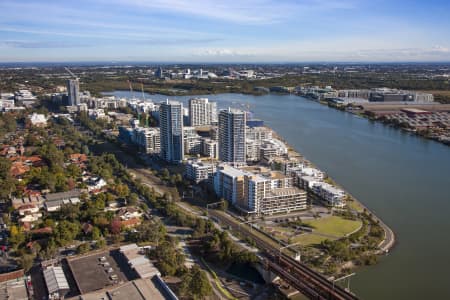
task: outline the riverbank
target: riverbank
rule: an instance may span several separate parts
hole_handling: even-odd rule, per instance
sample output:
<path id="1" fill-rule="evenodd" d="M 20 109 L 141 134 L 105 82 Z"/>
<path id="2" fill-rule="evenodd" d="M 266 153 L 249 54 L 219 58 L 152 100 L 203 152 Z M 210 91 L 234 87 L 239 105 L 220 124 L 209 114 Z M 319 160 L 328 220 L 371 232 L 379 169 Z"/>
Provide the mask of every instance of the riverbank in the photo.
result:
<path id="1" fill-rule="evenodd" d="M 444 283 L 448 275 L 448 269 L 442 262 L 446 261 L 450 244 L 449 239 L 442 238 L 442 232 L 450 231 L 450 220 L 447 215 L 450 210 L 450 202 L 446 200 L 450 194 L 450 153 L 447 146 L 403 132 L 377 122 L 371 122 L 366 119 L 352 114 L 339 112 L 324 105 L 293 95 L 279 95 L 251 96 L 239 94 L 222 94 L 211 96 L 199 94 L 198 97 L 207 97 L 217 102 L 219 108 L 233 107 L 233 103 L 248 103 L 255 117 L 264 120 L 266 125 L 278 132 L 296 149 L 344 187 L 387 224 L 395 232 L 396 242 L 393 251 L 386 256 L 379 256 L 380 262 L 374 266 L 358 268 L 357 275 L 351 278 L 351 289 L 363 299 L 371 300 L 384 299 L 397 299 L 401 300 L 439 298 L 450 296 L 450 286 Z M 151 99 L 156 103 L 166 100 L 166 95 L 146 95 L 146 99 Z M 172 99 L 186 103 L 191 96 L 177 96 Z M 132 97 L 129 91 L 114 94 L 118 97 Z"/>
<path id="2" fill-rule="evenodd" d="M 389 126 L 417 136 L 423 138 L 431 140 L 450 146 L 450 133 L 446 127 L 445 122 L 450 123 L 450 114 L 447 120 L 443 120 L 439 117 L 439 121 L 435 121 L 428 125 L 422 124 L 418 127 L 414 128 L 409 123 L 402 119 L 398 119 L 392 111 L 389 111 L 385 114 L 378 115 L 376 109 L 363 111 L 364 105 L 353 104 L 343 105 L 334 104 L 329 101 L 321 100 L 305 95 L 301 95 L 295 94 L 298 96 L 318 103 L 330 107 L 339 111 L 350 113 L 354 115 L 368 119 L 375 122 L 379 122 L 387 126 Z M 420 108 L 427 105 L 413 104 L 408 104 L 403 107 L 406 108 Z M 446 109 L 448 112 L 447 104 L 442 104 L 436 103 L 437 106 L 442 105 L 441 113 L 445 113 Z M 397 105 L 398 114 L 402 111 L 398 108 L 403 106 L 401 105 Z M 422 121 L 419 117 L 412 122 Z M 434 113 L 437 111 L 431 111 L 428 113 Z M 435 110 L 435 105 L 431 108 Z"/>
<path id="3" fill-rule="evenodd" d="M 361 207 L 363 212 L 364 211 L 367 213 L 373 221 L 383 228 L 384 234 L 384 239 L 380 242 L 378 246 L 379 250 L 376 254 L 381 254 L 388 253 L 394 247 L 396 240 L 394 231 L 380 218 L 372 211 L 360 201 L 340 185 L 333 179 L 329 177 L 326 177 L 330 179 L 333 184 L 345 191 L 346 194 L 355 202 L 357 206 Z M 303 161 L 315 168 L 318 168 L 313 163 L 305 158 L 305 156 L 300 153 L 281 136 L 277 132 L 271 128 L 267 127 L 271 130 L 274 137 L 280 140 L 287 145 L 289 149 L 292 153 L 292 156 L 302 158 Z M 355 207 L 354 203 L 352 206 Z"/>

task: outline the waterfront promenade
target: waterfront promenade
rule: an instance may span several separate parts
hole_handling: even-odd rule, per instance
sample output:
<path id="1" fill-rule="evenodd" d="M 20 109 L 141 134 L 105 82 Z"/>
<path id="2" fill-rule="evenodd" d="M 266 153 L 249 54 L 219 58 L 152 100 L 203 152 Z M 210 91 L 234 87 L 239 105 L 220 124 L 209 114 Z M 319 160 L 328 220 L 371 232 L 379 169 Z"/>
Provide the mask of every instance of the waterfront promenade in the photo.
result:
<path id="1" fill-rule="evenodd" d="M 360 201 L 355 197 L 351 195 L 348 191 L 345 191 L 353 200 L 369 214 L 371 215 L 373 220 L 379 224 L 383 228 L 384 234 L 384 238 L 378 246 L 379 248 L 378 254 L 388 253 L 395 245 L 395 234 L 393 230 L 384 222 L 372 211 Z M 288 146 L 295 154 L 294 156 L 302 157 L 304 161 L 313 166 L 316 167 L 313 163 L 307 160 L 304 155 L 295 150 L 293 146 L 288 143 L 284 138 L 271 128 L 267 127 L 271 130 L 274 137 L 280 140 Z M 343 188 L 338 184 L 339 188 Z"/>

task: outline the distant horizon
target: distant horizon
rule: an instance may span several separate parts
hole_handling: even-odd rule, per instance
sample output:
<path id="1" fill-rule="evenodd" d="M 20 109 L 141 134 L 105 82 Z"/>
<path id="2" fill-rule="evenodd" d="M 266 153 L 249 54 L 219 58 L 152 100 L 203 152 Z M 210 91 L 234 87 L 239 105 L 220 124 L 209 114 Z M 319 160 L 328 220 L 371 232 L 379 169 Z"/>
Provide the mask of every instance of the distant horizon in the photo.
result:
<path id="1" fill-rule="evenodd" d="M 225 63 L 326 62 L 433 62 L 450 61 L 450 18 L 441 17 L 443 12 L 450 11 L 450 1 L 430 0 L 425 2 L 418 0 L 199 0 L 79 0 L 75 2 L 47 0 L 1 0 L 0 5 L 0 62 L 46 62 L 147 61 L 201 63 Z"/>
<path id="2" fill-rule="evenodd" d="M 72 65 L 86 66 L 105 65 L 115 66 L 116 65 L 124 65 L 137 66 L 141 64 L 151 65 L 172 66 L 177 64 L 184 65 L 192 65 L 196 66 L 207 65 L 419 65 L 424 64 L 437 65 L 441 64 L 446 65 L 450 65 L 450 60 L 446 61 L 304 61 L 280 62 L 276 61 L 268 62 L 242 62 L 238 61 L 234 62 L 223 62 L 219 61 L 215 62 L 205 62 L 197 61 L 199 62 L 179 61 L 137 61 L 129 60 L 131 61 L 124 60 L 110 61 L 106 60 L 102 61 L 24 61 L 4 62 L 0 61 L 0 67 L 4 66 L 23 65 L 31 66 L 34 65 L 59 65 L 63 66 Z"/>

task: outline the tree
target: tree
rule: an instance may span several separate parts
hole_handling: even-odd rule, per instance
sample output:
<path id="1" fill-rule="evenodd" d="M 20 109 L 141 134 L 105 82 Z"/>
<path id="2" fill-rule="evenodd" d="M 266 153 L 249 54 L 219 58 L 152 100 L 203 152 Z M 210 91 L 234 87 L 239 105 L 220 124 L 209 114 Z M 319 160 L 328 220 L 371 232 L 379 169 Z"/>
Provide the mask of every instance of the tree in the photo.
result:
<path id="1" fill-rule="evenodd" d="M 7 225 L 9 226 L 11 221 L 10 214 L 7 213 L 3 213 L 2 216 L 3 222 Z"/>
<path id="2" fill-rule="evenodd" d="M 120 234 L 121 230 L 121 222 L 119 218 L 114 218 L 110 223 L 110 232 L 113 234 Z"/>
<path id="3" fill-rule="evenodd" d="M 166 233 L 165 226 L 159 221 L 155 221 L 153 222 L 145 222 L 136 227 L 136 231 L 131 234 L 131 239 L 135 242 L 151 242 L 156 243 L 163 239 Z"/>
<path id="4" fill-rule="evenodd" d="M 95 226 L 92 229 L 91 236 L 93 240 L 97 240 L 98 241 L 101 237 L 101 232 L 99 228 Z"/>
<path id="5" fill-rule="evenodd" d="M 212 288 L 206 275 L 204 271 L 200 269 L 199 265 L 194 265 L 186 274 L 182 276 L 182 281 L 180 289 L 181 294 L 185 296 L 191 297 L 194 299 L 203 299 L 208 296 L 212 294 Z"/>
<path id="6" fill-rule="evenodd" d="M 87 145 L 83 145 L 82 149 L 82 153 L 88 155 L 89 155 L 90 152 L 88 146 Z"/>
<path id="7" fill-rule="evenodd" d="M 61 207 L 60 212 L 59 214 L 61 219 L 66 219 L 66 218 L 72 221 L 78 220 L 79 219 L 80 211 L 79 205 L 76 205 L 68 203 L 66 204 L 62 204 Z"/>
<path id="8" fill-rule="evenodd" d="M 51 170 L 56 171 L 59 166 L 59 168 L 63 167 L 64 163 L 64 156 L 63 152 L 57 149 L 54 143 L 49 143 L 41 147 L 41 154 L 46 162 L 50 167 Z"/>
<path id="9" fill-rule="evenodd" d="M 130 206 L 136 206 L 139 200 L 139 196 L 135 193 L 131 193 L 127 200 L 127 205 Z"/>
<path id="10" fill-rule="evenodd" d="M 34 255 L 37 256 L 39 252 L 40 252 L 42 248 L 40 244 L 38 242 L 34 242 L 32 245 L 32 250 Z"/>
<path id="11" fill-rule="evenodd" d="M 95 245 L 95 248 L 98 249 L 103 249 L 106 245 L 106 241 L 103 237 L 99 239 L 98 239 Z"/>
<path id="12" fill-rule="evenodd" d="M 43 250 L 41 250 L 39 256 L 45 259 L 49 259 L 53 257 L 56 253 L 57 251 L 57 247 L 56 242 L 54 238 L 50 238 L 52 239 L 49 239 Z"/>
<path id="13" fill-rule="evenodd" d="M 162 180 L 168 180 L 168 179 L 170 175 L 169 170 L 167 168 L 163 168 L 161 172 Z"/>
<path id="14" fill-rule="evenodd" d="M 17 227 L 16 225 L 12 225 L 10 229 L 10 235 L 9 242 L 15 247 L 19 246 L 21 244 L 25 241 L 25 235 L 21 227 Z"/>
<path id="15" fill-rule="evenodd" d="M 116 187 L 116 194 L 121 198 L 126 198 L 129 194 L 130 192 L 128 186 L 124 184 L 118 184 Z"/>
<path id="16" fill-rule="evenodd" d="M 103 193 L 99 194 L 93 199 L 95 199 L 94 203 L 97 210 L 103 210 L 105 208 L 106 202 L 106 195 Z"/>
<path id="17" fill-rule="evenodd" d="M 201 218 L 197 218 L 194 227 L 194 231 L 193 236 L 195 237 L 199 237 L 204 235 L 206 230 L 206 224 L 205 220 Z"/>
<path id="18" fill-rule="evenodd" d="M 34 255 L 29 254 L 25 254 L 20 258 L 19 263 L 21 268 L 25 270 L 23 271 L 26 273 L 30 270 L 33 265 L 34 259 L 35 258 Z"/>
<path id="19" fill-rule="evenodd" d="M 11 165 L 12 165 L 10 161 L 4 157 L 0 157 L 0 198 L 6 199 L 11 193 L 15 191 L 15 181 L 10 174 Z"/>
<path id="20" fill-rule="evenodd" d="M 90 251 L 91 248 L 89 243 L 84 243 L 80 244 L 77 248 L 77 253 L 80 254 L 84 254 Z"/>
<path id="21" fill-rule="evenodd" d="M 57 243 L 62 246 L 66 245 L 68 243 L 72 242 L 79 233 L 80 229 L 80 227 L 78 223 L 73 223 L 69 221 L 65 220 L 59 222 L 54 231 L 54 236 Z"/>
<path id="22" fill-rule="evenodd" d="M 76 178 L 80 177 L 82 172 L 80 168 L 77 165 L 73 164 L 69 164 L 66 168 L 66 173 L 69 177 Z"/>
<path id="23" fill-rule="evenodd" d="M 72 178 L 68 178 L 67 181 L 67 189 L 69 190 L 73 190 L 76 186 L 76 181 Z"/>
<path id="24" fill-rule="evenodd" d="M 179 271 L 183 269 L 185 259 L 184 255 L 177 250 L 175 246 L 172 242 L 166 240 L 158 245 L 152 252 L 154 258 L 158 259 L 157 266 L 158 268 L 164 276 L 169 275 L 175 275 Z"/>
<path id="25" fill-rule="evenodd" d="M 6 114 L 2 114 L 0 118 L 0 134 L 3 135 L 6 133 L 11 132 L 15 132 L 16 130 L 17 123 L 16 122 L 15 116 L 11 113 L 4 113 Z"/>

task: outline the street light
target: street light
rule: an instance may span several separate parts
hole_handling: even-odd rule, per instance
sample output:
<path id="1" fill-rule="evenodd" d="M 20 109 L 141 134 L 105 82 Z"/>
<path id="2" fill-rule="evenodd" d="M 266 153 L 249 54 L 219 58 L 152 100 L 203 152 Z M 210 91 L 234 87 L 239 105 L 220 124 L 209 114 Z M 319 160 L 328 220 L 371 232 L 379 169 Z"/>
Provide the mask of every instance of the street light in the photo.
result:
<path id="1" fill-rule="evenodd" d="M 279 250 L 279 255 L 281 258 L 282 250 L 299 244 L 301 243 L 299 242 L 295 242 L 297 243 L 290 244 L 286 246 L 280 247 Z M 281 243 L 281 242 L 279 239 L 280 243 Z"/>
<path id="2" fill-rule="evenodd" d="M 340 278 L 333 280 L 333 291 L 334 289 L 335 282 L 337 282 L 348 278 L 347 285 L 347 291 L 350 292 L 350 278 L 355 275 L 356 275 L 356 273 L 353 273 L 346 275 Z"/>
<path id="3" fill-rule="evenodd" d="M 243 224 L 249 224 L 251 233 L 252 231 L 253 226 L 252 222 L 257 222 L 254 220 L 249 220 L 251 221 L 247 221 L 238 223 L 238 231 L 240 231 L 240 225 Z"/>

